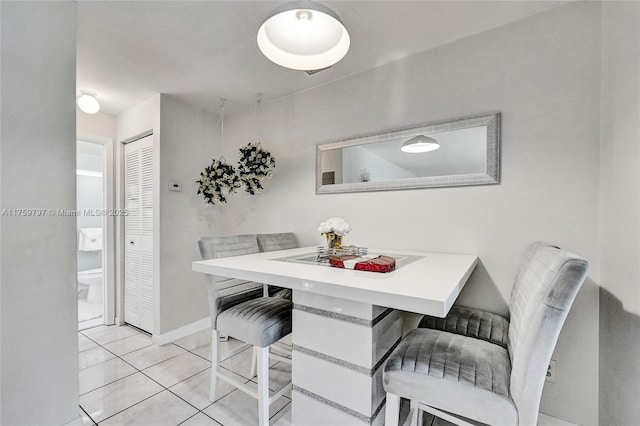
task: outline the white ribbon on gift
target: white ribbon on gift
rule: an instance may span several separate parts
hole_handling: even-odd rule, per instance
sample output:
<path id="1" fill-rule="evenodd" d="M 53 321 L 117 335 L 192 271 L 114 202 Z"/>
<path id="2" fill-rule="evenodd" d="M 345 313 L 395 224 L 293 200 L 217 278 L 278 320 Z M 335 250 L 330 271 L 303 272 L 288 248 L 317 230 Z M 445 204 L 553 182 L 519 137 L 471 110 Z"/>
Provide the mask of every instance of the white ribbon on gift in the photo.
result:
<path id="1" fill-rule="evenodd" d="M 367 260 L 371 260 L 379 257 L 379 255 L 365 255 L 360 257 L 349 260 L 347 260 L 343 261 L 344 267 L 346 269 L 355 269 L 356 264 Z"/>

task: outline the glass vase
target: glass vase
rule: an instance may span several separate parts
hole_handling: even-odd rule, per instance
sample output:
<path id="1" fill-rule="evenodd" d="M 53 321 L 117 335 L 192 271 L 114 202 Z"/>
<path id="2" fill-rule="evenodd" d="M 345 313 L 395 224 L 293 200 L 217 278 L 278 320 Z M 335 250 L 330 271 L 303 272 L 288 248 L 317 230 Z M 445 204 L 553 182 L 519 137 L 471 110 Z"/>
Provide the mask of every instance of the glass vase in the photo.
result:
<path id="1" fill-rule="evenodd" d="M 325 234 L 327 239 L 327 244 L 330 249 L 338 249 L 342 248 L 342 240 L 343 236 L 332 232 L 329 232 Z"/>

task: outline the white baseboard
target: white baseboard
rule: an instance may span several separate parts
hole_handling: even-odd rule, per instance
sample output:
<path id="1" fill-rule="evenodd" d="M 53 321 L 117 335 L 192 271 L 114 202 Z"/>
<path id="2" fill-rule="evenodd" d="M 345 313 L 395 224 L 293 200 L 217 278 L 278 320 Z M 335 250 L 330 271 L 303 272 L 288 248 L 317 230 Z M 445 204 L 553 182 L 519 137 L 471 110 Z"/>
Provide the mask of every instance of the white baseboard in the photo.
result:
<path id="1" fill-rule="evenodd" d="M 192 323 L 186 325 L 177 329 L 172 330 L 168 332 L 157 335 L 153 335 L 152 338 L 153 343 L 160 345 L 164 345 L 202 330 L 207 329 L 211 329 L 211 321 L 210 317 L 207 317 Z"/>

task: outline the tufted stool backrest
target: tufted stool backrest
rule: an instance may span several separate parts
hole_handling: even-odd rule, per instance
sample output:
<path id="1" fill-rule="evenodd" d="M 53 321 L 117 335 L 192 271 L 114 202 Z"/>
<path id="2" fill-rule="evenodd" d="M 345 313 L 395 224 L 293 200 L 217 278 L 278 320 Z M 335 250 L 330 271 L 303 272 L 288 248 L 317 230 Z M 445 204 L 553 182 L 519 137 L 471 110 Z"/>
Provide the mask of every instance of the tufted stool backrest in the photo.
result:
<path id="1" fill-rule="evenodd" d="M 216 328 L 216 321 L 219 313 L 241 302 L 262 296 L 262 284 L 251 281 L 214 276 L 206 274 L 207 286 L 212 327 Z M 203 260 L 220 258 L 258 253 L 259 251 L 256 236 L 251 234 L 249 235 L 239 235 L 224 237 L 203 237 L 198 242 L 199 249 Z"/>
<path id="2" fill-rule="evenodd" d="M 512 366 L 510 386 L 511 396 L 517 408 L 521 425 L 535 424 L 547 369 L 560 332 L 572 304 L 588 273 L 589 263 L 580 257 L 543 242 L 539 242 L 532 245 L 527 252 L 517 274 L 510 300 L 510 322 L 508 336 L 508 348 Z"/>
<path id="3" fill-rule="evenodd" d="M 298 248 L 298 243 L 295 234 L 290 232 L 285 233 L 257 234 L 258 245 L 260 252 L 265 252 L 289 249 Z"/>

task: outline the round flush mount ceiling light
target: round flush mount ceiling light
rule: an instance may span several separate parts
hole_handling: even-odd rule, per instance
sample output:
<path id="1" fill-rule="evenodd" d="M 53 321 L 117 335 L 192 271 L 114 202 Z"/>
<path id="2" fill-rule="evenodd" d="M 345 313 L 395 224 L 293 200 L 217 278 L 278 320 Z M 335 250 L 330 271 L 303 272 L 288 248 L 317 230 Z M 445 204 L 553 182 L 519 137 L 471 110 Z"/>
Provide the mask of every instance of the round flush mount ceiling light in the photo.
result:
<path id="1" fill-rule="evenodd" d="M 263 54 L 274 63 L 287 68 L 307 71 L 318 70 L 332 66 L 343 58 L 349 49 L 350 43 L 350 37 L 346 28 L 336 13 L 328 7 L 306 0 L 302 0 L 285 4 L 275 9 L 259 28 L 257 36 L 257 43 Z"/>
<path id="2" fill-rule="evenodd" d="M 422 135 L 418 135 L 404 142 L 401 148 L 401 151 L 409 153 L 421 153 L 433 151 L 439 149 L 440 145 L 436 139 Z"/>
<path id="3" fill-rule="evenodd" d="M 77 99 L 77 104 L 80 110 L 88 114 L 94 114 L 98 112 L 100 108 L 100 104 L 96 98 L 97 94 L 93 92 L 85 90 L 81 90 L 80 95 Z"/>

